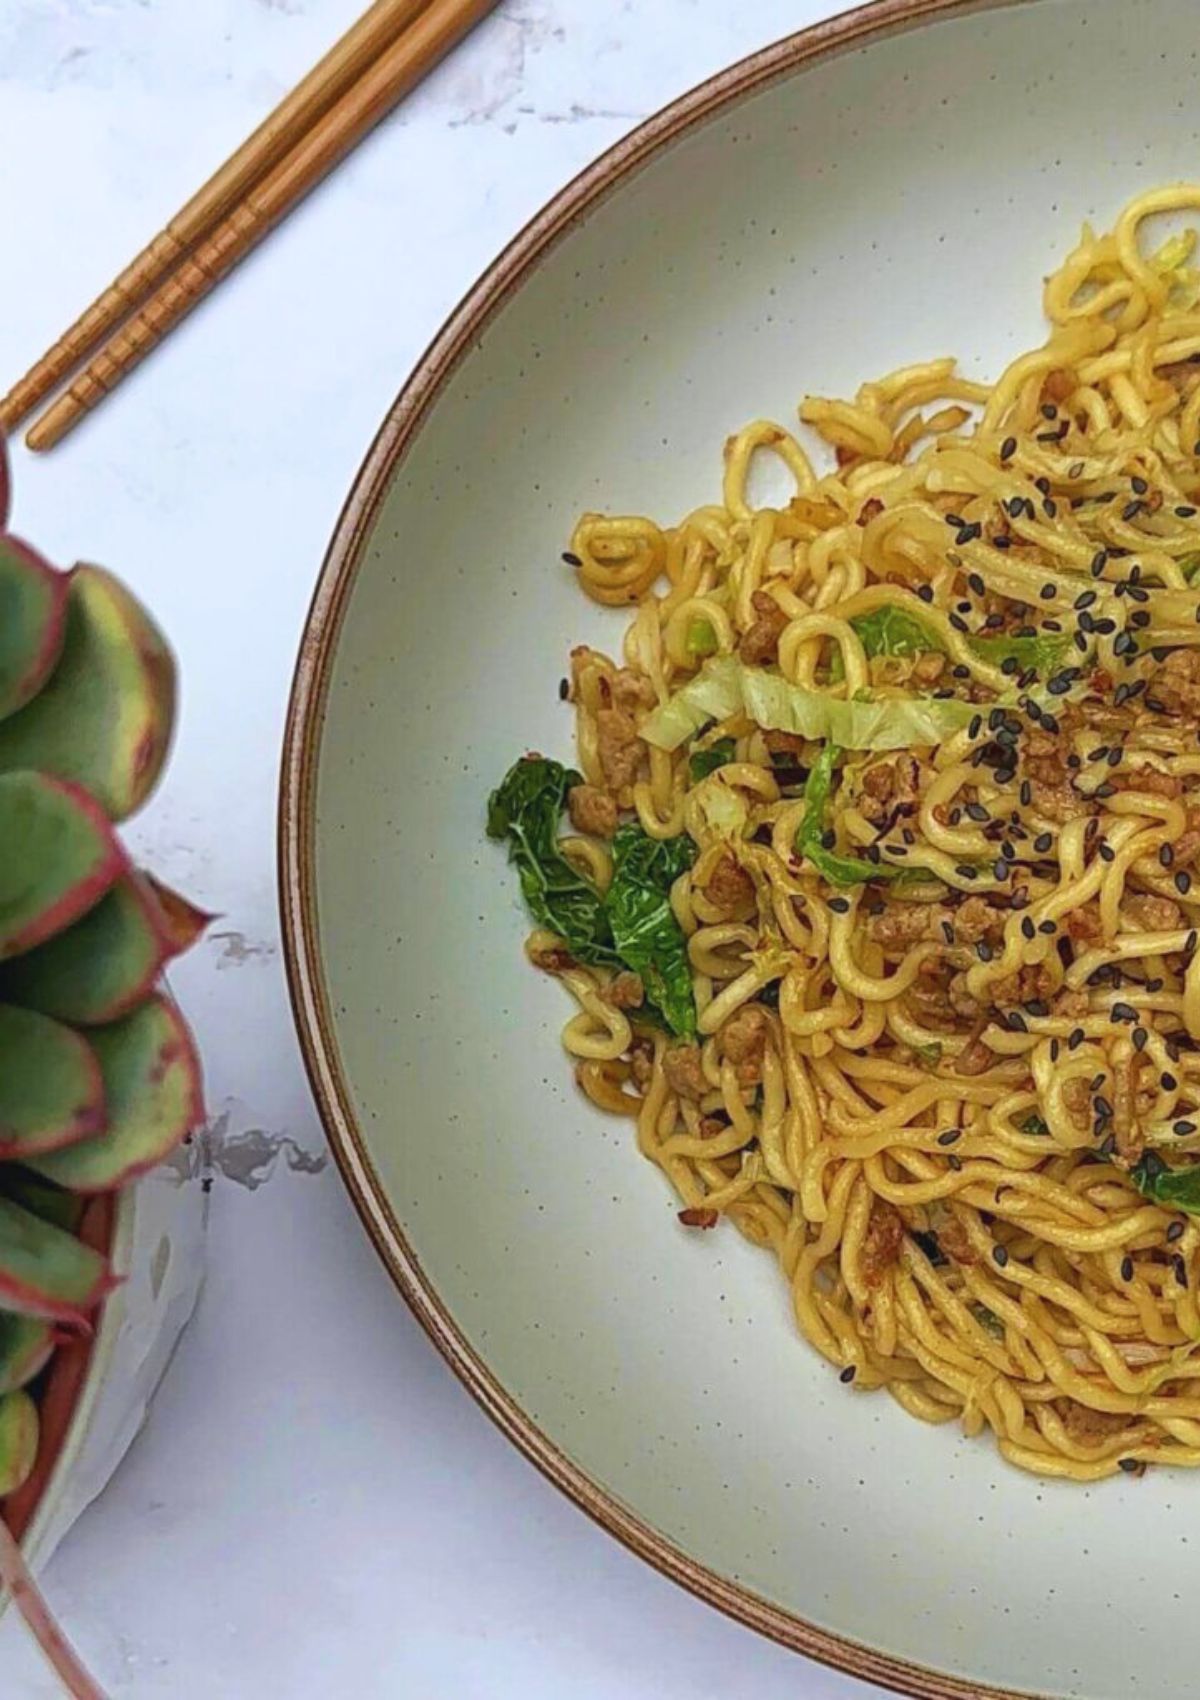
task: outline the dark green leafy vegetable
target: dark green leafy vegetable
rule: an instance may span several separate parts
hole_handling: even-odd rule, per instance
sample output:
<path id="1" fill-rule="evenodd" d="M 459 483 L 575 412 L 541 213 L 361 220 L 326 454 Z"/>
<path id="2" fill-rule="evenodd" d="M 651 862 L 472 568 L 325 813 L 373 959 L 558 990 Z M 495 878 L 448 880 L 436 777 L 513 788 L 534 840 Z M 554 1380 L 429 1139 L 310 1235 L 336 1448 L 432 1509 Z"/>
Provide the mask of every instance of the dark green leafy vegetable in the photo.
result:
<path id="1" fill-rule="evenodd" d="M 868 657 L 885 656 L 914 656 L 941 651 L 942 645 L 938 636 L 920 620 L 904 609 L 891 605 L 884 605 L 870 613 L 854 617 L 850 623 L 857 634 Z"/>
<path id="2" fill-rule="evenodd" d="M 535 920 L 557 933 L 579 962 L 613 968 L 626 967 L 642 976 L 648 1015 L 658 1015 L 675 1034 L 694 1034 L 696 1017 L 684 936 L 668 903 L 671 884 L 695 859 L 696 846 L 686 834 L 669 840 L 652 839 L 634 822 L 619 828 L 613 840 L 614 877 L 604 896 L 567 862 L 558 845 L 558 826 L 569 789 L 582 781 L 579 774 L 547 758 L 532 755 L 517 762 L 488 801 L 488 836 L 509 841 L 510 859 L 517 864 L 524 898 Z"/>
<path id="3" fill-rule="evenodd" d="M 725 738 L 717 741 L 706 749 L 693 752 L 690 758 L 690 777 L 693 784 L 734 760 L 736 749 L 736 741 L 732 738 Z"/>
<path id="4" fill-rule="evenodd" d="M 1166 1207 L 1200 1215 L 1200 1162 L 1181 1169 L 1170 1168 L 1155 1151 L 1148 1151 L 1130 1172 L 1130 1177 L 1139 1191 L 1150 1200 Z"/>
<path id="5" fill-rule="evenodd" d="M 1041 677 L 1045 678 L 1058 671 L 1063 665 L 1072 641 L 1070 634 L 1059 635 L 1042 633 L 1022 636 L 1003 636 L 971 638 L 971 648 L 984 660 L 998 666 L 1010 659 L 1016 662 L 1019 671 L 1024 672 L 1031 668 Z"/>
<path id="6" fill-rule="evenodd" d="M 669 903 L 671 885 L 694 861 L 697 847 L 686 834 L 666 841 L 648 837 L 638 824 L 619 827 L 613 841 L 613 878 L 604 901 L 616 948 L 627 967 L 641 975 L 648 1002 L 660 1011 L 669 1028 L 678 1035 L 693 1035 L 697 1024 L 685 937 Z"/>
<path id="7" fill-rule="evenodd" d="M 567 862 L 558 846 L 558 825 L 569 789 L 582 782 L 580 774 L 546 758 L 530 756 L 517 761 L 488 801 L 488 837 L 509 840 L 510 860 L 517 864 L 523 896 L 535 920 L 557 933 L 580 962 L 618 967 L 621 959 L 613 946 L 609 920 L 599 891 Z"/>
<path id="8" fill-rule="evenodd" d="M 1049 1127 L 1042 1117 L 1034 1113 L 1026 1117 L 1020 1125 L 1020 1131 L 1028 1135 L 1043 1137 L 1049 1135 Z"/>
<path id="9" fill-rule="evenodd" d="M 995 1338 L 1002 1340 L 1005 1336 L 1005 1327 L 1003 1321 L 988 1307 L 981 1302 L 977 1301 L 968 1305 L 968 1309 L 984 1329 Z"/>
<path id="10" fill-rule="evenodd" d="M 872 879 L 889 877 L 890 870 L 858 857 L 846 855 L 824 848 L 820 841 L 825 828 L 825 817 L 832 789 L 834 766 L 841 752 L 835 744 L 826 742 L 812 767 L 804 790 L 805 812 L 795 840 L 797 853 L 805 857 L 829 883 L 841 886 L 860 884 Z"/>

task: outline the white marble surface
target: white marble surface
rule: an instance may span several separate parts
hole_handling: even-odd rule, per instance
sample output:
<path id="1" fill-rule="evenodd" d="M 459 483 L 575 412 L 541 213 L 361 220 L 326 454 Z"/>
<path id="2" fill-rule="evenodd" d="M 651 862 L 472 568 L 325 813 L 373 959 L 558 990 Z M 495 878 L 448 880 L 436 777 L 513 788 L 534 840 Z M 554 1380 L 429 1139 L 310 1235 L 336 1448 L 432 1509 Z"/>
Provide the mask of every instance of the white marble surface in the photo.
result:
<path id="1" fill-rule="evenodd" d="M 16 453 L 16 525 L 62 562 L 87 555 L 122 571 L 153 603 L 182 655 L 185 706 L 171 774 L 134 836 L 154 866 L 223 918 L 174 979 L 203 1041 L 213 1119 L 205 1153 L 211 1183 L 208 1287 L 144 1433 L 113 1484 L 71 1536 L 45 1578 L 55 1604 L 114 1700 L 387 1700 L 400 1696 L 498 1697 L 848 1697 L 869 1691 L 753 1637 L 662 1580 L 574 1511 L 504 1442 L 454 1380 L 397 1299 L 329 1168 L 292 1033 L 279 954 L 274 878 L 274 792 L 287 689 L 306 604 L 340 502 L 383 412 L 439 322 L 497 249 L 570 176 L 650 111 L 727 62 L 834 9 L 826 0 L 509 1 L 83 431 L 43 462 Z M 53 337 L 350 21 L 361 0 L 0 0 L 0 209 L 7 261 L 0 273 L 0 377 L 9 380 Z M 57 1691 L 11 1620 L 0 1635 L 0 1693 L 15 1700 L 52 1700 Z"/>

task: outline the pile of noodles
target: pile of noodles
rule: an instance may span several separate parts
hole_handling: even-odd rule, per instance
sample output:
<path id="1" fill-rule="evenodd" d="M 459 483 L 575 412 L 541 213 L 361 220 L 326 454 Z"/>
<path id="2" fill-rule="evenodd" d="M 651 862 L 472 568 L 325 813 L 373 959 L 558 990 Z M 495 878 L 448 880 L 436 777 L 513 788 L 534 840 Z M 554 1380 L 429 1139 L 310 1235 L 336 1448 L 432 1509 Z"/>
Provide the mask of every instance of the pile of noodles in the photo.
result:
<path id="1" fill-rule="evenodd" d="M 802 1334 L 859 1390 L 885 1388 L 914 1417 L 993 1431 L 1006 1459 L 1039 1473 L 1088 1480 L 1154 1463 L 1200 1465 L 1200 1167 L 1200 953 L 1200 739 L 1200 357 L 1200 286 L 1189 233 L 1151 241 L 1146 218 L 1200 205 L 1200 186 L 1143 195 L 1102 236 L 1089 231 L 1044 288 L 1050 340 L 1014 361 L 992 386 L 960 377 L 953 359 L 930 360 L 863 385 L 853 401 L 806 399 L 799 416 L 833 451 L 822 474 L 789 430 L 758 420 L 727 441 L 721 500 L 664 529 L 647 518 L 583 516 L 567 557 L 590 598 L 635 609 L 619 664 L 589 649 L 574 652 L 571 685 L 583 778 L 659 839 L 690 833 L 699 855 L 670 891 L 694 978 L 698 1050 L 606 994 L 609 973 L 567 963 L 561 975 L 581 1008 L 564 1035 L 585 1092 L 602 1108 L 635 1118 L 639 1148 L 668 1174 L 695 1228 L 727 1220 L 780 1260 Z M 679 741 L 678 693 L 722 670 L 733 679 L 747 666 L 843 704 L 911 699 L 972 704 L 970 721 L 932 744 L 839 751 L 819 844 L 879 874 L 838 883 L 803 851 L 806 779 L 826 739 L 764 728 L 741 702 Z M 755 455 L 778 456 L 796 483 L 787 505 L 753 507 L 747 477 Z M 872 654 L 861 636 L 883 609 L 916 621 L 932 644 Z M 603 733 L 618 683 L 639 736 L 635 773 L 610 758 Z M 603 887 L 610 866 L 605 836 L 574 836 L 565 849 Z M 1046 665 L 998 662 L 1006 639 Z M 724 763 L 699 774 L 693 757 L 721 746 Z"/>

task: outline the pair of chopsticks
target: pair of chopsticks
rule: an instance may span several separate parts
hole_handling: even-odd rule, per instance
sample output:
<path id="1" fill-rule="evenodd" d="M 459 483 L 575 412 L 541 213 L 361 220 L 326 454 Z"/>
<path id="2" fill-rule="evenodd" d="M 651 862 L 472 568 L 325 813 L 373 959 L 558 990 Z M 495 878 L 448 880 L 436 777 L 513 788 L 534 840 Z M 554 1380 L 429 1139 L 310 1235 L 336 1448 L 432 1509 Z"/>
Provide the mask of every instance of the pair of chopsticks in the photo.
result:
<path id="1" fill-rule="evenodd" d="M 10 432 L 75 372 L 69 387 L 29 429 L 25 443 L 36 452 L 50 449 L 123 380 L 216 285 L 299 203 L 495 4 L 498 0 L 378 0 L 237 151 L 0 402 L 0 432 Z"/>

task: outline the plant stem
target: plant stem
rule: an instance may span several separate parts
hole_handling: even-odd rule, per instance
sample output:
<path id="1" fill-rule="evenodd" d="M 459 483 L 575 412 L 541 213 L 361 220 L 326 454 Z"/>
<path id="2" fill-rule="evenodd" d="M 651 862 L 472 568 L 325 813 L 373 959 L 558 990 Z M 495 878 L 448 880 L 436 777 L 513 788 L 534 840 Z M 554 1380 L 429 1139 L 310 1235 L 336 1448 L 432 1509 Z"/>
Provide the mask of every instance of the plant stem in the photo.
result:
<path id="1" fill-rule="evenodd" d="M 63 1683 L 66 1693 L 74 1700 L 105 1700 L 105 1696 L 84 1668 L 58 1626 L 27 1567 L 19 1546 L 0 1516 L 0 1578 L 50 1664 Z"/>

